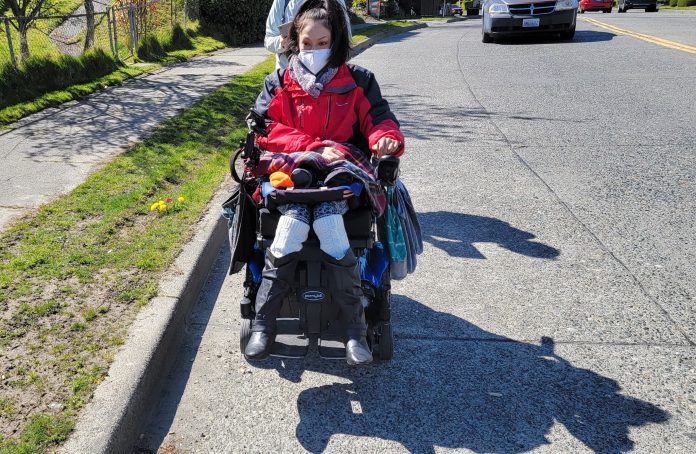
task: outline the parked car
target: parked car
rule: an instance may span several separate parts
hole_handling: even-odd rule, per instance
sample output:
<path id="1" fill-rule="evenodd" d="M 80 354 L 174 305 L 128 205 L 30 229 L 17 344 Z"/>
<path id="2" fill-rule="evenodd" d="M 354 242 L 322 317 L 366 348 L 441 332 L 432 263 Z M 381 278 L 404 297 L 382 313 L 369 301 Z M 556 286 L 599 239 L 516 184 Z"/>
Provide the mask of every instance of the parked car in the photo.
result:
<path id="1" fill-rule="evenodd" d="M 578 13 L 582 14 L 586 11 L 601 11 L 604 13 L 611 13 L 613 5 L 613 0 L 579 0 Z"/>
<path id="2" fill-rule="evenodd" d="M 463 10 L 460 6 L 456 4 L 452 4 L 451 6 L 450 4 L 450 13 L 451 15 L 455 15 L 457 14 L 461 16 L 463 15 Z"/>
<path id="3" fill-rule="evenodd" d="M 657 0 L 617 0 L 617 7 L 619 13 L 625 13 L 629 9 L 643 9 L 647 12 L 658 12 L 658 5 Z"/>
<path id="4" fill-rule="evenodd" d="M 499 36 L 534 33 L 559 33 L 562 40 L 572 40 L 575 34 L 578 5 L 578 0 L 544 0 L 540 1 L 520 0 L 486 0 L 483 5 L 482 36 L 482 42 L 489 43 Z"/>

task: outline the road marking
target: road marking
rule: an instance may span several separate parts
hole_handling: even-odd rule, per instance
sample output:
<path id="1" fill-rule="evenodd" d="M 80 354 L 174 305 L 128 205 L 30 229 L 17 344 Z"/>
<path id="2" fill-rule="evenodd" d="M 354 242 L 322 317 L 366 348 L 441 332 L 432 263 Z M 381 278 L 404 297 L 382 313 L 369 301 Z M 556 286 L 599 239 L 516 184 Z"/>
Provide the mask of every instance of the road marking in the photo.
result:
<path id="1" fill-rule="evenodd" d="M 661 38 L 654 36 L 620 28 L 595 19 L 585 18 L 580 19 L 595 26 L 602 28 L 621 34 L 633 37 L 650 43 L 696 55 L 696 47 L 682 43 Z"/>

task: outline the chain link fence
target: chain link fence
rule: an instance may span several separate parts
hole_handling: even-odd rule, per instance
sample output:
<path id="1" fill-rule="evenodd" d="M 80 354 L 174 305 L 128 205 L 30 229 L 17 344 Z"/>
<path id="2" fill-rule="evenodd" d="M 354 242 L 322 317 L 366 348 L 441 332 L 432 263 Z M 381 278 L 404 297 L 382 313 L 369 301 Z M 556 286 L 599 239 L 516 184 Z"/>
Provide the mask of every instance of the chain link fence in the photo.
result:
<path id="1" fill-rule="evenodd" d="M 118 0 L 112 3 L 108 0 L 93 0 L 94 15 L 86 14 L 84 4 L 70 15 L 60 16 L 38 16 L 25 25 L 26 18 L 9 16 L 0 18 L 0 68 L 8 64 L 17 66 L 27 59 L 36 57 L 54 59 L 64 55 L 78 57 L 91 48 L 101 49 L 121 60 L 131 59 L 137 55 L 138 47 L 149 39 L 166 40 L 177 25 L 185 29 L 194 25 L 198 18 L 198 0 L 148 0 L 130 1 Z"/>

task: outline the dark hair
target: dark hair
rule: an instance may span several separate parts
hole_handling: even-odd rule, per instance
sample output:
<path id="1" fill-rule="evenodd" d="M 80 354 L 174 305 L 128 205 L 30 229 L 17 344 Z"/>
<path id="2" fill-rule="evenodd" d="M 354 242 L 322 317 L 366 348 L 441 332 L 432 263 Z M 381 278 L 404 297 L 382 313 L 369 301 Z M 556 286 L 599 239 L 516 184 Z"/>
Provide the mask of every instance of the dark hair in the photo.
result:
<path id="1" fill-rule="evenodd" d="M 350 45 L 345 7 L 337 0 L 306 0 L 297 13 L 290 28 L 288 38 L 288 49 L 285 54 L 289 57 L 294 54 L 299 53 L 299 34 L 305 23 L 309 20 L 321 22 L 331 33 L 331 51 L 327 66 L 337 67 L 345 63 L 349 59 Z"/>

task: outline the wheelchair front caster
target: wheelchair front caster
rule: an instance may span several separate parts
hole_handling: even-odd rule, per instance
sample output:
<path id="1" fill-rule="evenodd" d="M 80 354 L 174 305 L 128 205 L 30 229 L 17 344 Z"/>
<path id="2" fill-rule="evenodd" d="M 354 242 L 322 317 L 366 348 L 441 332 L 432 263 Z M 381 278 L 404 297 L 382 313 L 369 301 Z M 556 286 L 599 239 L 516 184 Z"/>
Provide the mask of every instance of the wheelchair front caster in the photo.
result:
<path id="1" fill-rule="evenodd" d="M 393 335 L 390 322 L 380 322 L 371 330 L 372 332 L 370 338 L 374 358 L 385 361 L 391 360 L 393 357 Z"/>
<path id="2" fill-rule="evenodd" d="M 252 320 L 245 318 L 241 320 L 240 335 L 240 352 L 243 354 L 245 350 L 251 336 Z"/>

